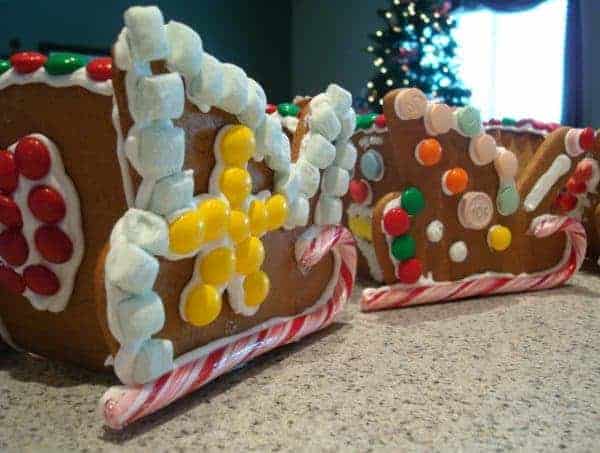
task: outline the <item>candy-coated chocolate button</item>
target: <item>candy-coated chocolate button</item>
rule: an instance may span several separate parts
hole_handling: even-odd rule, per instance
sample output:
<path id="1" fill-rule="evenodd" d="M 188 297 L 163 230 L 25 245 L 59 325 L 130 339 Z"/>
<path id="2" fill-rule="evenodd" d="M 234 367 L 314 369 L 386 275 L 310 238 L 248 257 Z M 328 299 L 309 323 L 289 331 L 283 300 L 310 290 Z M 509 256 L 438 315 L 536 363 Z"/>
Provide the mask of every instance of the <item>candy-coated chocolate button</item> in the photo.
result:
<path id="1" fill-rule="evenodd" d="M 191 210 L 186 212 L 172 222 L 169 227 L 169 241 L 170 249 L 173 253 L 185 255 L 198 249 L 202 243 L 206 233 L 206 225 L 202 220 L 197 210 Z"/>
<path id="2" fill-rule="evenodd" d="M 469 146 L 469 154 L 472 161 L 477 165 L 481 166 L 486 165 L 492 162 L 496 156 L 497 152 L 497 147 L 495 139 L 491 135 L 485 134 L 481 134 L 471 139 Z"/>
<path id="3" fill-rule="evenodd" d="M 359 129 L 366 129 L 370 128 L 373 124 L 377 115 L 372 113 L 371 114 L 357 115 L 356 120 L 356 128 Z"/>
<path id="4" fill-rule="evenodd" d="M 361 156 L 360 163 L 360 168 L 363 175 L 366 179 L 373 181 L 379 181 L 383 177 L 384 169 L 384 165 L 383 160 L 381 156 L 377 151 L 373 150 L 369 150 Z"/>
<path id="5" fill-rule="evenodd" d="M 229 281 L 235 270 L 235 256 L 233 251 L 226 247 L 219 247 L 206 254 L 201 260 L 199 269 L 201 277 L 204 282 L 212 285 L 219 286 Z"/>
<path id="6" fill-rule="evenodd" d="M 403 235 L 394 238 L 392 242 L 391 249 L 392 255 L 396 260 L 401 261 L 414 257 L 416 249 L 416 244 L 414 240 L 411 236 L 407 235 Z"/>
<path id="7" fill-rule="evenodd" d="M 455 113 L 458 127 L 461 132 L 465 135 L 469 137 L 473 137 L 480 134 L 482 129 L 482 124 L 480 111 L 472 106 L 468 106 L 457 109 Z"/>
<path id="8" fill-rule="evenodd" d="M 264 260 L 264 256 L 265 256 L 263 244 L 258 238 L 252 236 L 239 244 L 236 248 L 236 271 L 244 275 L 249 275 L 258 271 Z"/>
<path id="9" fill-rule="evenodd" d="M 407 213 L 404 209 L 400 208 L 392 208 L 385 213 L 383 220 L 384 230 L 388 235 L 393 236 L 399 236 L 405 234 L 408 230 L 410 226 L 410 221 L 409 217 Z"/>
<path id="10" fill-rule="evenodd" d="M 582 130 L 579 139 L 579 143 L 582 148 L 587 151 L 593 149 L 595 140 L 595 133 L 594 128 L 588 127 Z"/>
<path id="11" fill-rule="evenodd" d="M 53 75 L 64 75 L 69 74 L 86 65 L 88 59 L 81 55 L 72 53 L 60 52 L 55 52 L 50 54 L 44 66 L 48 74 Z"/>
<path id="12" fill-rule="evenodd" d="M 7 60 L 0 59 L 0 75 L 4 73 L 10 69 L 11 67 L 11 65 L 9 61 Z"/>
<path id="13" fill-rule="evenodd" d="M 66 213 L 66 206 L 63 197 L 58 191 L 51 187 L 43 185 L 34 188 L 30 193 L 28 197 L 28 206 L 36 218 L 45 223 L 56 223 L 63 219 Z"/>
<path id="14" fill-rule="evenodd" d="M 442 156 L 442 147 L 438 140 L 431 138 L 420 141 L 415 150 L 415 158 L 421 165 L 426 166 L 432 166 L 437 164 L 440 160 Z"/>
<path id="15" fill-rule="evenodd" d="M 255 137 L 253 131 L 245 126 L 237 125 L 231 127 L 224 135 L 221 140 L 221 155 L 224 163 L 229 166 L 244 166 L 253 155 L 255 151 Z"/>
<path id="16" fill-rule="evenodd" d="M 491 222 L 494 212 L 493 203 L 489 195 L 483 192 L 468 192 L 462 196 L 458 206 L 458 218 L 460 222 L 464 227 L 469 229 L 480 230 L 486 227 Z"/>
<path id="17" fill-rule="evenodd" d="M 270 287 L 270 281 L 267 275 L 263 271 L 259 271 L 247 276 L 244 280 L 243 285 L 245 297 L 245 304 L 251 307 L 255 307 L 263 303 L 269 293 Z"/>
<path id="18" fill-rule="evenodd" d="M 511 232 L 507 227 L 500 225 L 494 225 L 488 230 L 487 240 L 489 247 L 498 252 L 506 250 L 510 245 L 512 240 L 512 236 Z"/>
<path id="19" fill-rule="evenodd" d="M 18 174 L 13 153 L 6 150 L 0 150 L 0 191 L 9 194 L 15 190 L 18 184 Z"/>
<path id="20" fill-rule="evenodd" d="M 191 324 L 198 327 L 206 326 L 214 321 L 219 315 L 222 308 L 222 300 L 221 296 L 218 292 L 212 285 L 205 284 L 201 284 L 194 287 L 187 296 L 184 309 L 185 319 Z"/>
<path id="21" fill-rule="evenodd" d="M 19 172 L 29 179 L 34 180 L 42 178 L 49 172 L 51 163 L 50 159 L 50 155 L 48 150 L 42 141 L 34 137 L 29 136 L 21 139 L 18 143 L 15 149 L 15 161 Z"/>
<path id="22" fill-rule="evenodd" d="M 220 187 L 223 193 L 234 207 L 240 206 L 250 193 L 252 189 L 252 180 L 248 171 L 244 169 L 236 167 L 232 167 L 226 169 L 222 174 L 220 182 Z"/>
<path id="23" fill-rule="evenodd" d="M 12 198 L 8 196 L 4 195 L 0 195 L 0 222 L 4 225 L 9 228 L 16 227 L 14 228 L 19 228 L 23 225 L 21 212 L 19 208 Z"/>
<path id="24" fill-rule="evenodd" d="M 73 251 L 73 245 L 69 237 L 58 227 L 51 225 L 45 225 L 38 228 L 35 233 L 34 238 L 36 247 L 43 257 L 48 261 L 52 263 L 63 263 L 67 261 L 71 258 Z"/>
<path id="25" fill-rule="evenodd" d="M 86 69 L 88 75 L 92 80 L 102 82 L 111 79 L 112 75 L 112 58 L 108 57 L 100 57 L 92 60 L 87 64 Z"/>
<path id="26" fill-rule="evenodd" d="M 23 276 L 26 284 L 29 289 L 35 293 L 42 295 L 49 296 L 56 294 L 60 288 L 60 283 L 56 274 L 46 267 L 42 265 L 32 265 L 24 269 Z"/>
<path id="27" fill-rule="evenodd" d="M 29 251 L 27 241 L 21 231 L 14 229 L 8 229 L 0 233 L 0 256 L 9 264 L 13 266 L 19 266 L 25 263 L 27 259 Z"/>
<path id="28" fill-rule="evenodd" d="M 201 203 L 198 208 L 198 212 L 202 221 L 203 221 L 205 234 L 204 239 L 208 241 L 219 239 L 228 231 L 230 219 L 230 208 L 222 199 L 211 199 Z"/>
<path id="29" fill-rule="evenodd" d="M 277 106 L 273 104 L 267 104 L 266 107 L 265 111 L 267 114 L 271 114 L 277 111 Z"/>
<path id="30" fill-rule="evenodd" d="M 47 60 L 47 57 L 37 52 L 20 52 L 15 54 L 10 57 L 10 61 L 15 71 L 21 74 L 26 74 L 31 73 L 37 70 L 43 66 Z"/>
<path id="31" fill-rule="evenodd" d="M 22 294 L 25 290 L 26 286 L 24 281 L 22 277 L 10 267 L 4 265 L 0 265 L 0 286 L 6 290 L 14 294 Z"/>
<path id="32" fill-rule="evenodd" d="M 422 274 L 422 264 L 420 260 L 416 258 L 412 258 L 398 264 L 396 276 L 399 281 L 404 284 L 413 284 L 417 282 Z"/>
<path id="33" fill-rule="evenodd" d="M 382 114 L 376 116 L 374 121 L 375 125 L 379 128 L 385 128 L 386 126 L 386 119 L 384 115 Z"/>
<path id="34" fill-rule="evenodd" d="M 284 117 L 288 116 L 292 116 L 294 117 L 298 115 L 300 111 L 300 108 L 296 105 L 292 103 L 283 103 L 278 105 L 277 109 L 280 115 Z"/>
<path id="35" fill-rule="evenodd" d="M 511 215 L 517 211 L 519 207 L 520 203 L 520 196 L 513 182 L 511 184 L 500 188 L 497 197 L 496 203 L 498 212 L 503 216 L 507 216 Z"/>
<path id="36" fill-rule="evenodd" d="M 452 169 L 445 172 L 442 179 L 442 184 L 443 190 L 446 195 L 455 195 L 464 191 L 468 185 L 469 179 L 468 173 L 463 168 L 457 167 Z"/>
<path id="37" fill-rule="evenodd" d="M 410 215 L 416 215 L 424 209 L 425 205 L 425 201 L 424 197 L 422 193 L 418 188 L 414 187 L 408 187 L 402 194 L 401 201 L 401 205 L 404 210 Z"/>
<path id="38" fill-rule="evenodd" d="M 369 187 L 367 182 L 363 180 L 355 180 L 350 181 L 349 188 L 349 192 L 351 197 L 354 202 L 360 204 L 365 202 L 368 198 L 370 191 Z"/>

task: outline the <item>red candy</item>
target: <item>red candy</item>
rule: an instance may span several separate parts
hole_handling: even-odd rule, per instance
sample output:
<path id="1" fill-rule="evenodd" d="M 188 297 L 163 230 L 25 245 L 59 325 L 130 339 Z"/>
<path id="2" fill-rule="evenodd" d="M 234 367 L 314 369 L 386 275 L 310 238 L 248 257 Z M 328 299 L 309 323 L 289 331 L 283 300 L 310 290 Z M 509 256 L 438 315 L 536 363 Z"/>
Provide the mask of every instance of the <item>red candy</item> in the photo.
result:
<path id="1" fill-rule="evenodd" d="M 578 163 L 572 177 L 577 181 L 583 182 L 587 182 L 592 176 L 593 172 L 593 166 L 590 160 L 583 160 Z"/>
<path id="2" fill-rule="evenodd" d="M 97 81 L 105 81 L 111 79 L 112 73 L 112 58 L 108 57 L 102 57 L 91 60 L 87 65 L 86 68 L 88 75 L 92 80 Z"/>
<path id="3" fill-rule="evenodd" d="M 408 230 L 410 226 L 410 220 L 408 215 L 404 209 L 400 208 L 392 208 L 385 213 L 383 220 L 384 229 L 387 234 L 391 236 L 399 236 L 405 234 Z"/>
<path id="4" fill-rule="evenodd" d="M 568 212 L 572 210 L 576 207 L 577 203 L 577 198 L 573 194 L 566 192 L 562 192 L 557 195 L 556 201 L 556 205 L 564 212 Z"/>
<path id="5" fill-rule="evenodd" d="M 412 258 L 407 260 L 400 263 L 399 264 L 397 269 L 396 276 L 401 283 L 408 284 L 413 284 L 417 282 L 422 273 L 422 264 L 420 260 L 416 258 Z"/>
<path id="6" fill-rule="evenodd" d="M 10 58 L 11 64 L 15 71 L 21 74 L 26 74 L 31 73 L 42 67 L 47 61 L 47 57 L 39 53 L 35 52 L 22 52 L 14 54 Z"/>
<path id="7" fill-rule="evenodd" d="M 29 250 L 26 239 L 20 231 L 16 229 L 9 229 L 0 233 L 0 256 L 9 264 L 13 266 L 21 266 L 27 259 Z"/>
<path id="8" fill-rule="evenodd" d="M 587 192 L 587 184 L 583 181 L 577 181 L 574 177 L 570 177 L 567 182 L 566 187 L 569 192 L 576 195 L 581 194 Z"/>
<path id="9" fill-rule="evenodd" d="M 267 114 L 271 114 L 277 111 L 277 106 L 273 104 L 267 104 L 266 107 L 266 112 Z"/>
<path id="10" fill-rule="evenodd" d="M 351 180 L 349 187 L 349 192 L 351 197 L 355 203 L 362 203 L 366 201 L 368 197 L 369 193 L 369 186 L 365 181 L 361 180 Z"/>
<path id="11" fill-rule="evenodd" d="M 0 265 L 0 287 L 2 287 L 8 291 L 14 294 L 22 294 L 25 290 L 25 283 L 22 277 L 16 272 L 8 266 Z"/>
<path id="12" fill-rule="evenodd" d="M 28 197 L 28 204 L 30 209 L 38 220 L 47 223 L 56 223 L 63 219 L 66 213 L 66 208 L 64 200 L 60 193 L 51 187 L 43 185 L 35 188 L 31 191 Z"/>
<path id="13" fill-rule="evenodd" d="M 593 149 L 594 145 L 595 137 L 595 132 L 593 128 L 587 127 L 581 133 L 579 137 L 579 143 L 581 147 L 585 150 L 589 150 Z"/>
<path id="14" fill-rule="evenodd" d="M 36 180 L 42 178 L 49 172 L 51 163 L 50 160 L 50 153 L 42 141 L 34 137 L 28 136 L 20 140 L 15 149 L 15 159 L 17 167 L 22 174 L 29 179 Z"/>
<path id="15" fill-rule="evenodd" d="M 60 284 L 58 278 L 53 272 L 43 265 L 33 265 L 28 267 L 24 270 L 23 274 L 27 287 L 37 294 L 48 296 L 56 294 L 60 288 Z"/>
<path id="16" fill-rule="evenodd" d="M 18 174 L 13 154 L 6 150 L 0 150 L 0 190 L 5 193 L 12 193 L 16 188 L 18 184 Z"/>
<path id="17" fill-rule="evenodd" d="M 67 235 L 62 230 L 55 226 L 50 226 L 46 225 L 40 227 L 36 230 L 34 238 L 37 249 L 46 260 L 53 263 L 63 263 L 67 261 L 71 258 L 73 251 L 73 246 L 71 241 Z"/>
<path id="18" fill-rule="evenodd" d="M 384 115 L 382 114 L 381 114 L 377 116 L 374 121 L 375 125 L 380 128 L 385 128 L 386 126 L 386 120 Z"/>
<path id="19" fill-rule="evenodd" d="M 0 195 L 0 223 L 4 224 L 7 227 L 14 227 L 19 228 L 23 225 L 21 212 L 19 208 L 15 202 L 9 197 L 5 195 Z"/>

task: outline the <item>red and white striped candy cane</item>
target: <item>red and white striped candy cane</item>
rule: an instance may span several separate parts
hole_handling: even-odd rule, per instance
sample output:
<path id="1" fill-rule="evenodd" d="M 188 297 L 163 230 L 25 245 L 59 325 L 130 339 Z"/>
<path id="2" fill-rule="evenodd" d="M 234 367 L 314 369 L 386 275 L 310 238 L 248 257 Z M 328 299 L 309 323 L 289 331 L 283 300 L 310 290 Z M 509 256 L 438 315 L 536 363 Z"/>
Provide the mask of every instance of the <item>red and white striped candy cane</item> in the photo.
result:
<path id="1" fill-rule="evenodd" d="M 476 296 L 480 296 L 547 289 L 563 284 L 579 269 L 585 257 L 587 243 L 585 230 L 580 222 L 572 218 L 549 215 L 544 215 L 535 218 L 532 222 L 528 233 L 538 238 L 546 237 L 561 231 L 566 234 L 566 245 L 563 257 L 559 264 L 551 269 L 530 274 L 487 276 L 483 274 L 453 282 L 443 282 L 421 285 L 413 285 L 397 284 L 376 288 L 368 288 L 363 291 L 360 308 L 364 311 L 372 311 L 435 302 L 456 300 Z"/>
<path id="2" fill-rule="evenodd" d="M 141 386 L 115 386 L 108 389 L 100 400 L 100 410 L 107 425 L 114 429 L 119 429 L 166 406 L 236 367 L 260 355 L 280 346 L 296 341 L 307 335 L 328 326 L 350 296 L 352 291 L 356 269 L 356 254 L 353 237 L 346 229 L 340 226 L 328 226 L 316 230 L 317 234 L 299 242 L 296 248 L 298 263 L 305 270 L 314 265 L 328 253 L 333 253 L 338 271 L 335 277 L 333 291 L 329 299 L 312 307 L 302 314 L 292 317 L 274 319 L 252 330 L 219 342 L 216 347 L 201 348 L 200 354 L 189 353 L 177 359 L 173 370 L 154 381 Z"/>

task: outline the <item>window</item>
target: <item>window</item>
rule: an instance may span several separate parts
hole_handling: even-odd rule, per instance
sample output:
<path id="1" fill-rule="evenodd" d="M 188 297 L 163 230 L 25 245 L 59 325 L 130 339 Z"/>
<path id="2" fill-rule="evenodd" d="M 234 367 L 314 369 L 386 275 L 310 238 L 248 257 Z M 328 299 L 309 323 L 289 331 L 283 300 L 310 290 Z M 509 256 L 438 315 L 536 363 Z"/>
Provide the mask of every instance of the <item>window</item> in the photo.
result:
<path id="1" fill-rule="evenodd" d="M 564 54 L 567 0 L 549 0 L 532 9 L 514 13 L 497 13 L 484 9 L 458 14 L 458 25 L 454 33 L 458 46 L 458 54 L 461 60 L 460 74 L 466 86 L 472 90 L 471 104 L 481 109 L 483 118 L 532 118 L 549 122 L 560 122 L 562 111 Z"/>

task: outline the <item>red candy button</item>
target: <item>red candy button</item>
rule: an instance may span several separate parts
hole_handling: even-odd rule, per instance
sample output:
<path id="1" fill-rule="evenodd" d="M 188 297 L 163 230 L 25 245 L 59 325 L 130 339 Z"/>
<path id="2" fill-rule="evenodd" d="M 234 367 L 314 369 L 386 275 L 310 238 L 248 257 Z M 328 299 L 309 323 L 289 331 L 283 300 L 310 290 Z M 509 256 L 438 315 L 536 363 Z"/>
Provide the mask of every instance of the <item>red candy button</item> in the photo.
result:
<path id="1" fill-rule="evenodd" d="M 573 194 L 579 194 L 587 192 L 587 184 L 583 181 L 577 181 L 574 177 L 570 177 L 567 182 L 566 187 L 569 192 Z"/>
<path id="2" fill-rule="evenodd" d="M 410 220 L 408 215 L 404 209 L 400 208 L 392 208 L 385 213 L 383 220 L 384 229 L 387 234 L 391 236 L 399 236 L 405 234 L 408 230 L 410 226 Z"/>
<path id="3" fill-rule="evenodd" d="M 382 114 L 381 114 L 377 116 L 374 121 L 375 125 L 379 128 L 385 128 L 386 126 L 386 120 L 384 115 Z"/>
<path id="4" fill-rule="evenodd" d="M 361 180 L 351 180 L 349 187 L 349 192 L 353 201 L 357 203 L 361 203 L 365 202 L 368 197 L 369 193 L 369 186 L 365 181 Z"/>
<path id="5" fill-rule="evenodd" d="M 20 140 L 15 149 L 15 159 L 17 167 L 22 174 L 29 179 L 36 180 L 45 176 L 50 171 L 50 154 L 43 142 L 36 138 L 28 136 Z"/>
<path id="6" fill-rule="evenodd" d="M 39 53 L 35 52 L 21 52 L 15 54 L 10 57 L 10 61 L 12 66 L 18 73 L 22 74 L 26 74 L 31 73 L 42 67 L 47 61 L 47 57 Z"/>
<path id="7" fill-rule="evenodd" d="M 112 58 L 108 57 L 103 57 L 101 58 L 97 58 L 91 61 L 87 64 L 86 68 L 88 75 L 92 80 L 99 81 L 105 81 L 111 79 L 112 73 Z"/>
<path id="8" fill-rule="evenodd" d="M 267 114 L 271 114 L 277 111 L 277 106 L 273 104 L 267 104 L 266 107 L 266 112 Z"/>
<path id="9" fill-rule="evenodd" d="M 32 265 L 34 266 L 29 266 L 24 270 L 23 274 L 27 287 L 37 294 L 48 296 L 56 294 L 60 288 L 60 284 L 56 275 L 49 269 L 42 265 Z"/>
<path id="10" fill-rule="evenodd" d="M 37 249 L 46 260 L 53 263 L 63 263 L 67 261 L 71 258 L 73 251 L 73 246 L 71 241 L 67 235 L 62 230 L 55 226 L 41 226 L 36 230 L 34 238 Z"/>
<path id="11" fill-rule="evenodd" d="M 22 294 L 25 289 L 25 283 L 22 277 L 16 272 L 8 266 L 0 265 L 0 286 L 14 294 Z"/>
<path id="12" fill-rule="evenodd" d="M 27 259 L 29 250 L 26 239 L 20 231 L 16 229 L 9 229 L 0 233 L 0 256 L 9 264 L 13 266 L 21 266 Z"/>
<path id="13" fill-rule="evenodd" d="M 56 223 L 63 219 L 66 213 L 66 208 L 64 200 L 60 193 L 51 187 L 43 185 L 35 188 L 31 191 L 28 197 L 28 204 L 30 209 L 38 220 L 47 223 Z"/>
<path id="14" fill-rule="evenodd" d="M 577 203 L 577 198 L 573 194 L 566 192 L 562 192 L 557 195 L 556 202 L 557 206 L 564 212 L 568 212 L 572 210 L 576 207 Z"/>
<path id="15" fill-rule="evenodd" d="M 397 270 L 397 277 L 400 282 L 406 284 L 413 284 L 417 282 L 422 273 L 422 264 L 420 260 L 416 258 L 412 258 L 410 259 L 399 263 Z"/>
<path id="16" fill-rule="evenodd" d="M 580 135 L 579 139 L 579 143 L 581 147 L 585 150 L 590 150 L 594 147 L 595 133 L 593 128 L 588 127 L 583 130 Z"/>
<path id="17" fill-rule="evenodd" d="M 0 195 L 0 223 L 1 223 L 8 227 L 13 227 L 20 228 L 23 224 L 22 220 L 22 216 L 19 208 L 15 202 L 8 196 L 4 195 Z"/>
<path id="18" fill-rule="evenodd" d="M 589 159 L 584 159 L 578 163 L 575 170 L 573 174 L 573 178 L 577 181 L 583 182 L 587 182 L 592 176 L 593 172 L 593 165 Z"/>
<path id="19" fill-rule="evenodd" d="M 0 190 L 6 193 L 12 193 L 16 188 L 18 184 L 18 174 L 13 154 L 6 150 L 0 150 Z"/>

